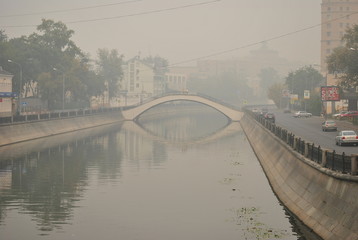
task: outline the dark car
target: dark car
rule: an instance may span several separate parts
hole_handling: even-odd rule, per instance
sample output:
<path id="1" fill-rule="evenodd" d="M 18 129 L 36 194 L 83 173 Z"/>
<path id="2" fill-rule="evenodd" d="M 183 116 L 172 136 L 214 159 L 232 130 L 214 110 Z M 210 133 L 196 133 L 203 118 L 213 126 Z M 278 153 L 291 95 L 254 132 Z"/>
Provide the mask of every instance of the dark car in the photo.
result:
<path id="1" fill-rule="evenodd" d="M 275 115 L 272 113 L 266 113 L 264 116 L 265 119 L 270 121 L 274 123 L 275 123 Z"/>

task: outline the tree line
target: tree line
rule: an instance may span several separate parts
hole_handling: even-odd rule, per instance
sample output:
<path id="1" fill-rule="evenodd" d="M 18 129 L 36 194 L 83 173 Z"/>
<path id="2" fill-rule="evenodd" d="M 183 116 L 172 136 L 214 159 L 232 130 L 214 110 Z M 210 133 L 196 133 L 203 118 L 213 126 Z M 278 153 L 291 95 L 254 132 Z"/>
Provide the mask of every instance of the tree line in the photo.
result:
<path id="1" fill-rule="evenodd" d="M 46 101 L 50 110 L 61 109 L 63 102 L 63 92 L 65 93 L 66 99 L 66 107 L 71 108 L 90 107 L 90 102 L 92 97 L 102 97 L 104 92 L 107 91 L 109 99 L 115 97 L 120 89 L 120 85 L 123 78 L 123 71 L 124 57 L 115 49 L 100 48 L 97 52 L 97 59 L 93 60 L 85 53 L 80 49 L 72 39 L 74 31 L 68 28 L 64 23 L 42 18 L 41 24 L 37 26 L 36 31 L 28 36 L 23 36 L 16 38 L 9 39 L 4 30 L 0 30 L 0 65 L 9 72 L 14 73 L 13 84 L 13 91 L 18 93 L 21 88 L 23 97 L 31 96 Z M 161 69 L 165 69 L 168 64 L 165 59 L 159 58 L 148 57 L 143 60 L 154 65 L 161 65 Z M 20 71 L 19 66 L 23 72 L 21 80 Z"/>
<path id="2" fill-rule="evenodd" d="M 343 45 L 334 49 L 331 54 L 327 57 L 326 61 L 329 74 L 334 74 L 338 81 L 337 84 L 340 88 L 340 92 L 341 98 L 349 100 L 348 106 L 349 110 L 357 110 L 357 96 L 352 98 L 352 94 L 348 98 L 349 92 L 355 94 L 358 84 L 358 25 L 353 25 L 352 27 L 348 28 L 342 38 Z M 282 105 L 282 91 L 287 90 L 292 94 L 296 94 L 299 96 L 298 107 L 302 107 L 304 102 L 308 103 L 308 109 L 312 112 L 318 114 L 322 109 L 320 92 L 316 90 L 321 86 L 326 84 L 325 79 L 320 73 L 311 66 L 306 66 L 294 71 L 290 72 L 283 83 L 276 83 L 270 86 L 268 93 L 268 97 L 274 101 L 277 106 Z M 311 95 L 309 100 L 304 100 L 304 90 L 310 90 Z"/>

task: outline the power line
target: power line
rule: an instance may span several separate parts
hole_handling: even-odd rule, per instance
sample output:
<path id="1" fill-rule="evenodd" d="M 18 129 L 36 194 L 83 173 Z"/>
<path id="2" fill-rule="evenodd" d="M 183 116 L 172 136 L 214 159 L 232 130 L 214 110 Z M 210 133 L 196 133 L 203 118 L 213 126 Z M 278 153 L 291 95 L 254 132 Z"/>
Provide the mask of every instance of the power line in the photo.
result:
<path id="1" fill-rule="evenodd" d="M 117 2 L 119 3 L 114 3 L 99 5 L 90 6 L 84 7 L 67 9 L 59 10 L 48 11 L 42 12 L 26 13 L 18 14 L 4 15 L 0 15 L 0 18 L 12 17 L 16 17 L 29 16 L 46 14 L 57 13 L 67 12 L 85 10 L 111 6 L 119 5 L 136 2 L 141 1 L 143 0 L 127 0 L 129 1 Z"/>
<path id="2" fill-rule="evenodd" d="M 64 22 L 66 24 L 73 24 L 78 23 L 93 22 L 107 20 L 131 17 L 143 15 L 147 15 L 151 14 L 177 10 L 187 8 L 211 4 L 222 1 L 220 0 L 211 0 L 213 1 L 209 1 L 192 4 L 185 5 L 174 7 L 161 9 L 143 12 L 130 14 L 117 16 L 93 19 L 81 20 L 74 21 Z M 8 26 L 0 26 L 2 28 L 12 28 L 31 27 L 35 27 L 38 25 L 10 25 Z"/>
<path id="3" fill-rule="evenodd" d="M 186 63 L 197 61 L 203 59 L 209 58 L 210 57 L 222 55 L 227 53 L 236 51 L 242 49 L 248 48 L 257 45 L 261 44 L 265 42 L 269 42 L 278 39 L 292 35 L 318 27 L 322 26 L 324 24 L 330 23 L 352 15 L 358 14 L 358 12 L 354 12 L 350 14 L 349 14 L 330 20 L 314 25 L 301 29 L 284 34 L 280 35 L 257 42 L 251 43 L 243 46 L 221 51 L 196 58 L 191 59 L 178 62 L 169 65 L 168 67 L 173 66 L 180 65 Z"/>

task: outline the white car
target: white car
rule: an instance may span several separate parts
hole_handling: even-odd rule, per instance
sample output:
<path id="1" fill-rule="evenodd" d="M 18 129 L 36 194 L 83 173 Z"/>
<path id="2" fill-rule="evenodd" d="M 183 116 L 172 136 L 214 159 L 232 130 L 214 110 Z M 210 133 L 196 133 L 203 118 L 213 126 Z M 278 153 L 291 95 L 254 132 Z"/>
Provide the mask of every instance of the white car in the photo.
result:
<path id="1" fill-rule="evenodd" d="M 294 113 L 293 117 L 297 118 L 304 117 L 311 117 L 312 115 L 312 114 L 305 111 L 298 111 Z"/>
<path id="2" fill-rule="evenodd" d="M 344 130 L 339 132 L 335 139 L 336 145 L 343 146 L 341 145 L 346 144 L 357 145 L 358 143 L 358 137 L 355 131 L 351 130 Z"/>

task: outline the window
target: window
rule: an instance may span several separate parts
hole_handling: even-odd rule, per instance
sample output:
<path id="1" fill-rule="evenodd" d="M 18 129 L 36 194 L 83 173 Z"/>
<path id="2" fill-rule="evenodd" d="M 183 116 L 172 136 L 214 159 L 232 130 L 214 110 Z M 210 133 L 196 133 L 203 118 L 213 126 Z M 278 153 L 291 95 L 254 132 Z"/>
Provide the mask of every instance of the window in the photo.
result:
<path id="1" fill-rule="evenodd" d="M 331 36 L 331 32 L 327 32 L 326 35 L 326 36 L 330 37 Z"/>

